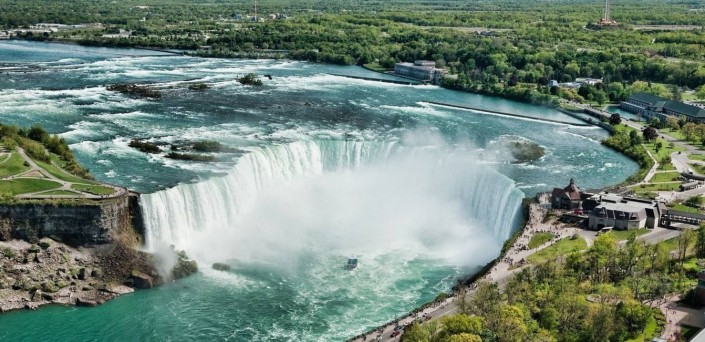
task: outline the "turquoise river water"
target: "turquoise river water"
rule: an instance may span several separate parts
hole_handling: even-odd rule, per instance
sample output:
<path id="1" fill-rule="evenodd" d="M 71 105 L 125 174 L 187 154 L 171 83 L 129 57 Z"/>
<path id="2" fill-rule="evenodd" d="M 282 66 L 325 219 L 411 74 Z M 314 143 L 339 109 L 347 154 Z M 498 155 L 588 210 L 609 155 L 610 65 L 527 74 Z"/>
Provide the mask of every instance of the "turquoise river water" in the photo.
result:
<path id="1" fill-rule="evenodd" d="M 92 48 L 42 43 L 0 41 L 0 118 L 2 123 L 26 126 L 37 123 L 65 138 L 80 161 L 99 179 L 143 193 L 141 202 L 147 226 L 147 249 L 157 252 L 171 243 L 184 250 L 202 265 L 199 274 L 156 289 L 133 292 L 96 308 L 48 307 L 32 312 L 13 312 L 0 315 L 0 341 L 340 341 L 399 316 L 447 291 L 458 277 L 469 274 L 498 255 L 503 242 L 519 227 L 521 198 L 565 184 L 573 176 L 583 188 L 597 188 L 619 183 L 638 169 L 634 162 L 599 144 L 608 134 L 599 128 L 546 123 L 434 106 L 428 100 L 572 122 L 577 120 L 553 110 L 500 99 L 452 91 L 429 85 L 409 86 L 351 79 L 330 74 L 393 78 L 356 67 L 332 66 L 284 60 L 242 60 L 202 59 L 144 51 Z M 169 149 L 171 144 L 185 146 L 200 140 L 215 140 L 234 148 L 211 163 L 173 161 L 161 155 L 148 155 L 127 147 L 131 139 L 146 139 Z M 118 83 L 148 84 L 164 93 L 160 100 L 132 98 L 106 90 L 106 85 Z M 509 149 L 514 141 L 531 141 L 546 149 L 543 158 L 527 163 L 514 163 Z M 235 78 L 250 72 L 269 76 L 261 88 L 240 85 Z M 349 256 L 359 257 L 360 265 L 354 272 L 341 269 Z M 229 273 L 209 269 L 212 262 L 227 262 L 234 267 Z M 187 89 L 191 82 L 204 82 L 210 87 L 201 93 Z"/>

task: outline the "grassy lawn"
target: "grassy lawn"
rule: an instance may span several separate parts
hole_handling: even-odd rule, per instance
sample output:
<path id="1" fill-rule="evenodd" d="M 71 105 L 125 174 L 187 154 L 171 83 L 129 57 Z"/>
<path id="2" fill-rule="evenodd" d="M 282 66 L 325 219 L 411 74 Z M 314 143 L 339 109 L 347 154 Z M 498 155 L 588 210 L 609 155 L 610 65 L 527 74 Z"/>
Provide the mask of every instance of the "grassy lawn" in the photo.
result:
<path id="1" fill-rule="evenodd" d="M 675 170 L 675 166 L 674 168 L 673 164 L 669 163 L 663 164 L 665 163 L 660 163 L 658 168 L 657 169 L 657 170 L 666 171 L 671 171 Z"/>
<path id="2" fill-rule="evenodd" d="M 553 233 L 543 232 L 542 233 L 538 233 L 534 235 L 531 239 L 528 244 L 528 249 L 533 249 L 540 246 L 549 241 L 553 238 Z"/>
<path id="3" fill-rule="evenodd" d="M 696 164 L 689 164 L 690 167 L 697 173 L 703 175 L 705 175 L 705 166 L 700 165 Z"/>
<path id="4" fill-rule="evenodd" d="M 571 111 L 578 111 L 582 112 L 582 108 L 578 107 L 568 103 L 561 103 L 560 106 L 562 108 Z M 596 118 L 595 120 L 597 120 Z"/>
<path id="5" fill-rule="evenodd" d="M 578 237 L 577 239 L 565 238 L 542 250 L 527 257 L 527 261 L 531 263 L 541 263 L 552 259 L 556 259 L 557 257 L 566 255 L 573 252 L 581 251 L 587 249 L 587 244 L 582 237 Z"/>
<path id="6" fill-rule="evenodd" d="M 0 177 L 6 177 L 16 175 L 27 171 L 31 168 L 24 165 L 24 160 L 17 152 L 13 152 L 8 160 L 0 164 Z"/>
<path id="7" fill-rule="evenodd" d="M 678 146 L 669 147 L 670 143 L 665 140 L 659 138 L 655 141 L 650 143 L 645 143 L 644 146 L 650 151 L 657 161 L 662 159 L 667 156 L 669 156 L 674 152 L 685 151 L 685 148 Z M 655 144 L 661 141 L 662 145 L 658 152 L 655 150 Z"/>
<path id="8" fill-rule="evenodd" d="M 675 251 L 678 247 L 678 238 L 674 238 L 660 242 L 660 244 L 663 244 L 669 252 L 671 251 Z"/>
<path id="9" fill-rule="evenodd" d="M 63 170 L 53 165 L 39 161 L 35 160 L 38 166 L 44 169 L 52 175 L 59 179 L 69 182 L 80 183 L 91 183 L 91 181 L 86 180 L 79 177 L 74 176 Z"/>
<path id="10" fill-rule="evenodd" d="M 681 182 L 671 182 L 673 183 L 650 184 L 645 184 L 632 188 L 636 193 L 642 193 L 660 191 L 674 191 L 679 190 L 679 186 L 681 185 Z"/>
<path id="11" fill-rule="evenodd" d="M 0 181 L 0 194 L 16 195 L 56 189 L 62 186 L 58 183 L 42 179 L 15 179 L 9 180 Z"/>
<path id="12" fill-rule="evenodd" d="M 663 244 L 669 252 L 677 251 L 678 247 L 678 241 L 679 237 L 676 237 L 671 239 L 660 242 L 659 244 Z M 687 255 L 692 255 L 693 250 L 694 252 L 694 247 L 690 246 L 688 249 Z"/>
<path id="13" fill-rule="evenodd" d="M 666 172 L 662 173 L 655 173 L 653 179 L 652 177 L 651 182 L 666 182 L 677 181 L 680 176 L 680 173 L 676 172 Z"/>
<path id="14" fill-rule="evenodd" d="M 705 161 L 705 154 L 691 154 L 687 156 L 689 157 L 688 158 L 692 160 L 698 160 Z"/>
<path id="15" fill-rule="evenodd" d="M 683 204 L 677 204 L 672 207 L 673 210 L 686 212 L 693 213 L 701 213 L 701 211 L 696 208 L 691 207 Z"/>
<path id="16" fill-rule="evenodd" d="M 686 341 L 690 341 L 701 329 L 700 328 L 687 325 L 681 325 L 681 332 Z"/>
<path id="17" fill-rule="evenodd" d="M 695 257 L 691 257 L 686 260 L 683 264 L 683 266 L 684 270 L 689 271 L 698 272 L 702 270 L 702 266 L 698 263 L 699 259 Z"/>
<path id="18" fill-rule="evenodd" d="M 651 230 L 647 229 L 639 229 L 637 230 L 622 230 L 624 231 L 617 230 L 613 230 L 609 233 L 614 236 L 617 241 L 623 241 L 628 239 L 633 235 L 639 237 L 637 236 L 643 235 L 649 232 Z"/>
<path id="19" fill-rule="evenodd" d="M 665 129 L 660 129 L 659 132 L 667 135 L 679 140 L 685 141 L 685 135 L 680 131 L 675 131 L 669 128 L 663 128 Z"/>
<path id="20" fill-rule="evenodd" d="M 90 193 L 96 195 L 109 195 L 115 192 L 114 189 L 108 187 L 97 185 L 79 184 L 75 184 L 71 186 L 71 188 L 80 191 Z"/>
<path id="21" fill-rule="evenodd" d="M 364 67 L 374 71 L 382 72 L 387 71 L 391 70 L 390 69 L 384 68 L 382 66 L 375 62 L 371 62 L 373 63 L 364 64 Z"/>
<path id="22" fill-rule="evenodd" d="M 53 190 L 55 191 L 50 191 L 41 193 L 41 195 L 56 196 L 70 196 L 83 197 L 83 195 L 73 192 L 65 190 Z"/>

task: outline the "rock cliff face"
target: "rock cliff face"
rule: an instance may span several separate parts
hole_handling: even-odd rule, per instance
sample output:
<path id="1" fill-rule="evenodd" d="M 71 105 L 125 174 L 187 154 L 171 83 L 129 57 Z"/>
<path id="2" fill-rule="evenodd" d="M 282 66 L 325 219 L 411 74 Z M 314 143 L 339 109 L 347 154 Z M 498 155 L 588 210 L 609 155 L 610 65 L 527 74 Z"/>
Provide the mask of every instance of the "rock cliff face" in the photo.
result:
<path id="1" fill-rule="evenodd" d="M 95 306 L 124 293 L 132 292 L 134 288 L 150 288 L 171 280 L 189 276 L 199 270 L 195 261 L 188 259 L 184 252 L 172 251 L 177 260 L 176 264 L 168 274 L 160 274 L 156 266 L 161 263 L 159 256 L 139 250 L 143 240 L 144 229 L 138 194 L 129 194 L 118 198 L 91 202 L 71 203 L 47 202 L 31 202 L 0 205 L 0 312 L 24 308 L 33 309 L 49 303 L 83 306 Z"/>
<path id="2" fill-rule="evenodd" d="M 139 237 L 143 232 L 141 216 L 137 193 L 116 198 L 88 203 L 75 204 L 67 203 L 24 203 L 4 204 L 0 205 L 0 241 L 6 241 L 12 239 L 19 239 L 31 242 L 35 242 L 44 237 L 50 237 L 55 240 L 60 241 L 72 246 L 90 246 L 114 242 L 118 235 L 125 234 Z"/>

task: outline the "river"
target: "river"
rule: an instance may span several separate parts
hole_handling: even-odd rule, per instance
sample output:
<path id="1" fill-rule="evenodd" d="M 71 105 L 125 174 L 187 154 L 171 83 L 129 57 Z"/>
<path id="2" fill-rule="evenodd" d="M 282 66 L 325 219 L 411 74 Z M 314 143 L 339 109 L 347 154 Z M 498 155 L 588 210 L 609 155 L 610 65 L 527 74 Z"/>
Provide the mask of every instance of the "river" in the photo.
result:
<path id="1" fill-rule="evenodd" d="M 26 126 L 37 123 L 65 138 L 78 158 L 97 179 L 141 192 L 148 233 L 146 248 L 157 251 L 172 243 L 200 262 L 201 273 L 161 288 L 128 294 L 96 308 L 49 307 L 33 312 L 12 312 L 0 316 L 0 340 L 129 340 L 328 341 L 343 340 L 406 313 L 451 287 L 457 277 L 471 273 L 499 254 L 502 244 L 519 225 L 521 198 L 567 184 L 571 176 L 587 190 L 617 184 L 638 170 L 635 163 L 599 143 L 608 135 L 603 129 L 525 120 L 428 105 L 434 101 L 576 123 L 576 119 L 554 110 L 496 98 L 447 90 L 432 85 L 399 85 L 341 77 L 330 74 L 391 78 L 354 66 L 334 66 L 284 60 L 244 60 L 206 59 L 160 54 L 152 51 L 93 48 L 47 43 L 0 41 L 0 116 L 2 123 Z M 232 148 L 227 152 L 215 154 L 216 162 L 185 162 L 140 152 L 127 146 L 132 139 L 144 139 L 168 149 L 210 139 Z M 158 89 L 164 95 L 158 100 L 130 97 L 106 90 L 106 84 L 139 83 Z M 516 140 L 542 145 L 546 155 L 531 162 L 515 163 L 509 150 Z M 266 76 L 262 87 L 242 86 L 235 78 L 251 72 Z M 351 255 L 360 259 L 360 266 L 351 272 L 341 268 Z M 227 262 L 234 267 L 228 272 L 211 270 L 210 263 Z M 187 87 L 195 82 L 208 84 L 207 91 L 193 91 Z"/>

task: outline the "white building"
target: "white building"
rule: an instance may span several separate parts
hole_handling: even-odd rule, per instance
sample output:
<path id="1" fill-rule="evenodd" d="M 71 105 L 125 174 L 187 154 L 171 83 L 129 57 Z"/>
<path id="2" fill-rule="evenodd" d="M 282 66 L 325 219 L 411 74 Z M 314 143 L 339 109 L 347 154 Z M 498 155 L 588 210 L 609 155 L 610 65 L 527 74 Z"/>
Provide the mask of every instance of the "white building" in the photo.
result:
<path id="1" fill-rule="evenodd" d="M 602 79 L 588 78 L 576 78 L 575 83 L 578 83 L 582 85 L 589 85 L 594 86 L 599 83 L 603 83 Z"/>
<path id="2" fill-rule="evenodd" d="M 665 210 L 663 204 L 655 201 L 624 197 L 614 194 L 603 194 L 599 195 L 595 195 L 592 199 L 600 202 L 589 215 L 588 220 L 588 226 L 590 229 L 597 230 L 607 227 L 612 227 L 618 230 L 628 230 L 646 228 L 655 228 L 659 226 L 661 215 Z"/>
<path id="3" fill-rule="evenodd" d="M 433 83 L 435 84 L 439 84 L 442 78 L 448 71 L 444 69 L 436 68 L 436 63 L 433 61 L 418 60 L 413 63 L 397 63 L 394 69 L 394 73 L 398 75 Z"/>

